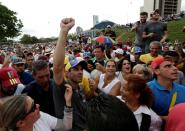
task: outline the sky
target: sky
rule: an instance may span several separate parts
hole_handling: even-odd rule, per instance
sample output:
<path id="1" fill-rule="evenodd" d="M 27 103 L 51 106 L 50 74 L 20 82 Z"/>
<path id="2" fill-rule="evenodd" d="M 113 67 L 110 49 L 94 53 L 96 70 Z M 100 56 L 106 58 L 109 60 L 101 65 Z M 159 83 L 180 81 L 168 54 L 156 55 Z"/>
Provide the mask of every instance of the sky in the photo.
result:
<path id="1" fill-rule="evenodd" d="M 104 20 L 109 20 L 114 22 L 118 24 L 125 24 L 130 22 L 134 22 L 139 20 L 139 16 L 140 8 L 143 4 L 144 0 L 0 0 L 1 3 L 6 6 L 11 10 L 17 12 L 17 17 L 22 21 L 24 26 L 22 29 L 22 34 L 28 34 L 32 36 L 35 36 L 39 38 L 44 37 L 57 37 L 59 33 L 60 27 L 60 23 L 61 19 L 67 17 L 71 17 L 75 19 L 75 25 L 69 33 L 73 33 L 76 31 L 76 27 L 78 26 L 82 27 L 83 30 L 87 30 L 93 27 L 93 15 L 98 15 L 100 22 Z M 185 0 L 182 0 L 182 8 L 185 9 Z"/>

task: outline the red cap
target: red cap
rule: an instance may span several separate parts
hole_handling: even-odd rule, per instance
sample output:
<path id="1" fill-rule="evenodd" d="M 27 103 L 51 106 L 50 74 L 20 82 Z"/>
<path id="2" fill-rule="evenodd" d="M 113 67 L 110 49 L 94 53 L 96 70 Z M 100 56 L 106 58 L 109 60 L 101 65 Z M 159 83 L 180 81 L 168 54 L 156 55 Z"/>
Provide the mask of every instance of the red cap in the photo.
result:
<path id="1" fill-rule="evenodd" d="M 18 75 L 15 69 L 10 67 L 4 67 L 6 68 L 1 68 L 0 71 L 0 80 L 2 84 L 3 87 L 6 88 L 10 88 L 14 85 L 20 84 L 21 83 L 19 79 Z"/>
<path id="2" fill-rule="evenodd" d="M 164 62 L 165 60 L 166 59 L 162 56 L 160 56 L 156 58 L 152 61 L 151 66 L 152 69 L 155 69 L 160 66 L 160 64 Z"/>

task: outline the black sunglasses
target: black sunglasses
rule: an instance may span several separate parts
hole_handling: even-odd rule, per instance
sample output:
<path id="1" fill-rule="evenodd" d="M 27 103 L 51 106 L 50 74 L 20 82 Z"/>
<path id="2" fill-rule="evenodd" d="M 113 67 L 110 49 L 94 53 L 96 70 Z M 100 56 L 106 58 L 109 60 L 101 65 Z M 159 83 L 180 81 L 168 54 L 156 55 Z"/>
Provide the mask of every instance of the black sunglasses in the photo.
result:
<path id="1" fill-rule="evenodd" d="M 19 120 L 24 120 L 26 117 L 27 116 L 31 113 L 35 111 L 36 109 L 37 108 L 35 103 L 34 102 L 33 100 L 31 107 L 31 108 L 27 113 L 25 112 L 16 117 L 15 121 L 17 122 Z"/>
<path id="2" fill-rule="evenodd" d="M 31 109 L 21 117 L 21 120 L 25 119 L 26 117 L 27 116 L 31 113 L 35 111 L 36 109 L 36 105 L 33 100 L 31 107 Z"/>
<path id="3" fill-rule="evenodd" d="M 36 109 L 36 105 L 34 101 L 33 100 L 32 105 L 30 111 L 26 113 L 27 115 L 26 116 L 31 113 L 35 111 Z"/>

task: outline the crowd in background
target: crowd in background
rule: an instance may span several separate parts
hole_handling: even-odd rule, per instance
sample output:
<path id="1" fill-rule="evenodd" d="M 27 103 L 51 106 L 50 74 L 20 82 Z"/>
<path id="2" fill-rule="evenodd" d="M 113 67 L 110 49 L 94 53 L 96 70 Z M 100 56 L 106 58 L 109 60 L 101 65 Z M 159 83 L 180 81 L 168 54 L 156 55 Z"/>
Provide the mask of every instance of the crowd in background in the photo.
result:
<path id="1" fill-rule="evenodd" d="M 158 131 L 162 130 L 173 131 L 182 131 L 185 125 L 184 120 L 181 116 L 185 109 L 184 103 L 185 99 L 185 42 L 181 42 L 173 44 L 169 44 L 165 41 L 168 37 L 168 30 L 166 24 L 159 20 L 160 16 L 159 10 L 155 10 L 152 15 L 150 20 L 147 21 L 148 14 L 142 11 L 140 15 L 140 20 L 135 23 L 131 30 L 136 33 L 136 38 L 134 44 L 130 45 L 119 45 L 121 44 L 91 42 L 80 40 L 78 42 L 68 41 L 67 36 L 70 29 L 74 26 L 75 22 L 73 18 L 66 18 L 61 21 L 61 31 L 57 43 L 42 44 L 38 44 L 26 46 L 19 44 L 15 45 L 14 48 L 1 48 L 0 53 L 0 62 L 1 66 L 0 71 L 0 124 L 1 130 L 47 131 L 52 130 L 93 131 L 119 131 L 123 130 L 136 131 Z M 111 30 L 111 26 L 107 26 L 107 29 L 99 37 L 109 36 L 114 40 L 116 36 L 115 32 Z"/>

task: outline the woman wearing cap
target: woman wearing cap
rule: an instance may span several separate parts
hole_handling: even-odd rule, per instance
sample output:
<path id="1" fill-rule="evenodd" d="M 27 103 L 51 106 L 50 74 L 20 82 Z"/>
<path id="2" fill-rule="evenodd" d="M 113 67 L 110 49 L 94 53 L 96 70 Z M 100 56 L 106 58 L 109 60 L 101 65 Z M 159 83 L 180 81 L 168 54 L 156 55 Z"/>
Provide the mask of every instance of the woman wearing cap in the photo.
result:
<path id="1" fill-rule="evenodd" d="M 112 59 L 110 59 L 106 62 L 105 67 L 105 73 L 100 75 L 100 77 L 97 77 L 95 81 L 95 88 L 99 88 L 98 89 L 106 94 L 113 95 L 111 96 L 116 96 L 120 94 L 121 83 L 118 78 L 117 78 L 115 73 L 116 71 L 116 62 Z"/>
<path id="2" fill-rule="evenodd" d="M 148 86 L 147 85 L 145 80 L 140 76 L 132 74 L 130 74 L 124 79 L 126 80 L 125 87 L 120 89 L 121 93 L 121 97 L 117 97 L 124 101 L 127 105 L 133 112 L 137 121 L 140 131 L 160 131 L 162 123 L 162 121 L 160 117 L 150 108 L 152 103 L 153 97 L 152 92 Z"/>
<path id="3" fill-rule="evenodd" d="M 71 105 L 72 89 L 69 85 L 65 85 L 68 87 L 65 92 L 66 108 L 65 106 L 64 113 L 64 118 L 62 119 L 58 119 L 45 113 L 39 111 L 39 105 L 34 103 L 33 99 L 26 95 L 18 95 L 10 98 L 0 106 L 0 115 L 1 113 L 0 122 L 0 130 L 3 131 L 50 131 L 55 129 L 64 130 L 68 130 L 72 128 L 72 109 Z"/>

